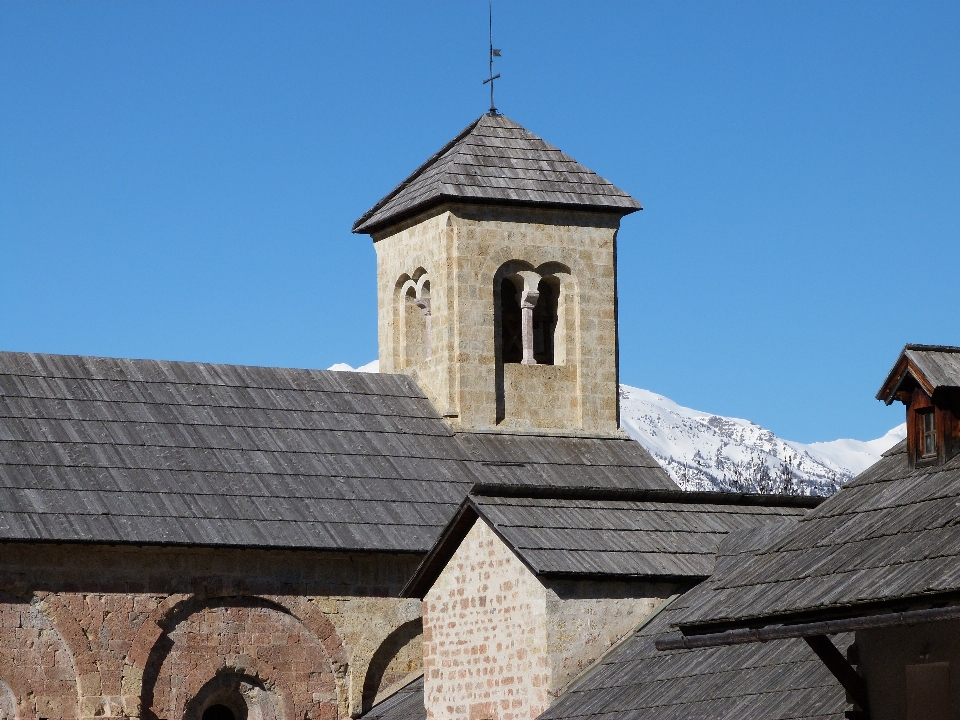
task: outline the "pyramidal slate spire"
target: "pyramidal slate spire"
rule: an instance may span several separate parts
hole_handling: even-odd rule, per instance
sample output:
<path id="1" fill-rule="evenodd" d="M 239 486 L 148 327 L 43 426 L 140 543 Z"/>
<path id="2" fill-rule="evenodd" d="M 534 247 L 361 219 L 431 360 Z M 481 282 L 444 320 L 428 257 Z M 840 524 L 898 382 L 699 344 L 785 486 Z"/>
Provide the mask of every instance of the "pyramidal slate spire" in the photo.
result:
<path id="1" fill-rule="evenodd" d="M 642 209 L 640 203 L 628 194 L 504 115 L 487 113 L 472 123 L 372 208 L 361 216 L 353 226 L 353 233 L 372 233 L 445 201 L 563 207 L 614 212 L 621 216 Z"/>

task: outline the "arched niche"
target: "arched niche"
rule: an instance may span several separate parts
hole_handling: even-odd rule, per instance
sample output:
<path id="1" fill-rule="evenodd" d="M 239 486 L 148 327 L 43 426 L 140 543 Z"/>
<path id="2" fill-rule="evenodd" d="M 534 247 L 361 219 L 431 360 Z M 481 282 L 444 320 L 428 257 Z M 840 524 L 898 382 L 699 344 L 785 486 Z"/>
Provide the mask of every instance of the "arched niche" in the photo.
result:
<path id="1" fill-rule="evenodd" d="M 371 658 L 365 675 L 362 692 L 362 710 L 365 711 L 372 707 L 377 696 L 387 691 L 393 690 L 409 681 L 409 676 L 422 668 L 422 618 L 418 617 L 402 624 L 390 633 L 384 639 Z"/>
<path id="2" fill-rule="evenodd" d="M 402 274 L 397 282 L 396 288 L 394 319 L 396 335 L 394 339 L 398 352 L 401 369 L 414 366 L 432 357 L 431 308 L 431 290 L 429 276 L 423 268 L 418 268 L 412 275 Z"/>
<path id="3" fill-rule="evenodd" d="M 184 720 L 283 720 L 282 700 L 268 685 L 263 679 L 236 668 L 225 668 L 219 672 L 200 689 L 185 706 L 183 716 Z"/>
<path id="4" fill-rule="evenodd" d="M 0 720 L 18 720 L 17 705 L 15 696 L 8 685 L 0 677 Z"/>
<path id="5" fill-rule="evenodd" d="M 316 720 L 338 715 L 339 688 L 325 639 L 320 637 L 284 606 L 264 598 L 247 596 L 228 596 L 212 598 L 197 598 L 179 604 L 157 624 L 159 630 L 148 653 L 142 675 L 141 698 L 144 720 L 170 719 L 203 720 L 203 712 L 219 703 L 235 713 L 247 712 L 247 720 L 270 720 L 274 717 Z"/>

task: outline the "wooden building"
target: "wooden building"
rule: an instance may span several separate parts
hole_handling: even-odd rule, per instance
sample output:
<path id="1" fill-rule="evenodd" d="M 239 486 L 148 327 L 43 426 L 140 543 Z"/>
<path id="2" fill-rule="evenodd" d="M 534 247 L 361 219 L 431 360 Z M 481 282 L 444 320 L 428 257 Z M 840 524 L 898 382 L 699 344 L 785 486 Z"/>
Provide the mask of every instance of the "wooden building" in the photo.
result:
<path id="1" fill-rule="evenodd" d="M 885 454 L 884 458 L 783 533 L 752 551 L 743 562 L 715 575 L 706 583 L 699 603 L 674 619 L 682 634 L 661 639 L 664 648 L 703 648 L 761 642 L 776 644 L 790 638 L 805 640 L 846 690 L 853 705 L 847 717 L 880 720 L 950 720 L 960 717 L 960 460 L 954 451 L 956 393 L 960 388 L 960 348 L 907 345 L 877 396 L 882 400 L 904 402 L 908 421 L 908 437 Z M 856 640 L 844 654 L 830 638 L 852 633 Z"/>

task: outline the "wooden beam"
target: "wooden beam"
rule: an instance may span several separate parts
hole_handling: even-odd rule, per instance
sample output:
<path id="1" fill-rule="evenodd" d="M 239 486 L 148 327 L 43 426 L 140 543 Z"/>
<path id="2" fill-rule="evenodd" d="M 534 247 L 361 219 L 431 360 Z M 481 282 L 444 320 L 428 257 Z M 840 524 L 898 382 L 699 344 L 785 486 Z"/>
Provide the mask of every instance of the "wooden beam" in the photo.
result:
<path id="1" fill-rule="evenodd" d="M 861 717 L 865 720 L 869 720 L 869 702 L 866 683 L 847 660 L 826 635 L 816 635 L 803 638 L 818 657 L 836 678 L 863 713 Z"/>

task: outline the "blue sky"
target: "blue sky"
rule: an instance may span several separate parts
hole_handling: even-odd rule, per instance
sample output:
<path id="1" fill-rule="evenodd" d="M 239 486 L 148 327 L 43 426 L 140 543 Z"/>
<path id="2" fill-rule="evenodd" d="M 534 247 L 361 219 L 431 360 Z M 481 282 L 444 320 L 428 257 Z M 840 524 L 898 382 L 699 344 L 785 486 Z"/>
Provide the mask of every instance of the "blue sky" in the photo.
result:
<path id="1" fill-rule="evenodd" d="M 499 2 L 494 3 L 496 45 L 503 48 L 496 103 L 504 113 L 639 198 L 646 210 L 624 219 L 619 244 L 621 379 L 702 410 L 749 418 L 794 441 L 876 437 L 903 419 L 901 409 L 884 407 L 872 397 L 904 342 L 960 344 L 958 263 L 960 246 L 960 2 Z M 349 233 L 354 219 L 486 108 L 486 4 L 469 2 L 0 3 L 0 349 L 310 367 L 364 363 L 376 356 L 375 258 L 370 238 Z"/>

